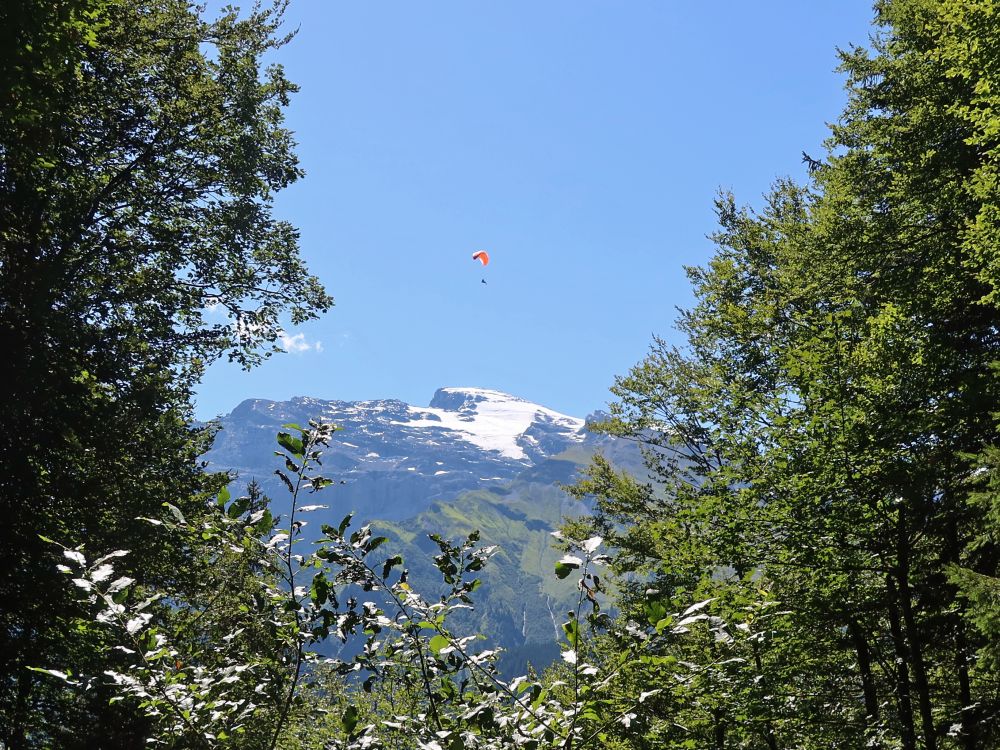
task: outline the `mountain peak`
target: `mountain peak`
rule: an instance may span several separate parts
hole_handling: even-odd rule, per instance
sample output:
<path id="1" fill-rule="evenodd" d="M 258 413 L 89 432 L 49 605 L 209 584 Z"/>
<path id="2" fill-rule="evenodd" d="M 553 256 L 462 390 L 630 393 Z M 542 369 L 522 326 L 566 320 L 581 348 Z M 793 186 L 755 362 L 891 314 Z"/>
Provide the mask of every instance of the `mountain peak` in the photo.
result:
<path id="1" fill-rule="evenodd" d="M 446 387 L 436 390 L 429 406 L 430 408 L 454 411 L 473 409 L 477 403 L 488 402 L 517 402 L 528 403 L 523 399 L 500 391 L 473 387 Z"/>
<path id="2" fill-rule="evenodd" d="M 350 482 L 340 494 L 346 501 L 370 508 L 374 502 L 380 508 L 372 514 L 384 518 L 404 518 L 422 511 L 431 499 L 510 480 L 526 469 L 587 440 L 583 419 L 568 416 L 519 397 L 496 390 L 472 387 L 449 387 L 437 389 L 429 406 L 416 406 L 394 399 L 335 401 L 300 396 L 285 401 L 251 400 L 243 402 L 227 417 L 222 418 L 223 429 L 206 459 L 216 466 L 239 470 L 248 476 L 270 476 L 274 435 L 284 423 L 307 424 L 310 419 L 331 422 L 342 428 L 325 453 L 324 466 Z"/>
<path id="3" fill-rule="evenodd" d="M 518 461 L 530 461 L 532 455 L 538 452 L 540 441 L 549 442 L 545 437 L 558 434 L 561 440 L 575 442 L 583 439 L 584 420 L 559 413 L 518 397 L 496 390 L 468 387 L 446 387 L 437 390 L 427 409 L 410 407 L 412 418 L 406 426 L 444 429 L 485 451 L 496 451 L 504 457 Z"/>

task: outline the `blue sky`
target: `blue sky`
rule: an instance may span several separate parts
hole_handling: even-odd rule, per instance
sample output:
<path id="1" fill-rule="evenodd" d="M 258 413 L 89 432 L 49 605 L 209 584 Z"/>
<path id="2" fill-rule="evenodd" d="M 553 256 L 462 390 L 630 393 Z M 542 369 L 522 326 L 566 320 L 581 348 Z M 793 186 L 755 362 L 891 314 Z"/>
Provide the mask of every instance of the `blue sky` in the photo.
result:
<path id="1" fill-rule="evenodd" d="M 249 373 L 225 362 L 212 365 L 197 395 L 197 417 L 204 419 L 229 411 L 245 398 L 285 399 L 299 395 L 330 399 L 397 398 L 423 406 L 441 386 L 477 386 L 504 390 L 576 417 L 606 406 L 612 381 L 644 357 L 654 334 L 680 341 L 673 327 L 677 309 L 692 302 L 683 266 L 704 263 L 712 252 L 713 200 L 719 189 L 734 191 L 739 201 L 755 205 L 778 176 L 804 177 L 801 151 L 819 154 L 827 123 L 836 119 L 845 101 L 834 48 L 867 43 L 872 14 L 869 2 L 804 3 L 800 1 L 688 3 L 654 0 L 441 1 L 409 3 L 292 0 L 287 22 L 300 33 L 278 56 L 291 79 L 302 86 L 287 114 L 307 177 L 280 195 L 276 213 L 300 227 L 303 257 L 337 302 L 321 320 L 290 330 L 289 351 Z M 492 255 L 486 270 L 470 258 L 480 248 Z"/>

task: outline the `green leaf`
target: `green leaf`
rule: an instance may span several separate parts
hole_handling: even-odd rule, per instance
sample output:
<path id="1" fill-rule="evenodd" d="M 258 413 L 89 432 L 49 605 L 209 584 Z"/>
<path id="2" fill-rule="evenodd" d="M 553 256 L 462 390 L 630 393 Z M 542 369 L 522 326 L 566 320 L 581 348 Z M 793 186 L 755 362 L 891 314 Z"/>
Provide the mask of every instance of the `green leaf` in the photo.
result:
<path id="1" fill-rule="evenodd" d="M 441 650 L 448 646 L 450 642 L 449 639 L 442 635 L 438 634 L 431 638 L 428 644 L 430 649 L 435 655 L 439 654 Z"/>
<path id="2" fill-rule="evenodd" d="M 531 687 L 531 691 L 530 704 L 532 708 L 536 708 L 545 700 L 547 693 L 540 684 L 534 683 Z"/>
<path id="3" fill-rule="evenodd" d="M 355 706 L 350 705 L 345 710 L 341 718 L 341 725 L 348 734 L 352 734 L 359 721 L 359 711 Z"/>
<path id="4" fill-rule="evenodd" d="M 311 589 L 311 597 L 315 605 L 321 606 L 326 602 L 329 590 L 329 583 L 323 575 L 320 573 L 313 577 Z"/>
<path id="5" fill-rule="evenodd" d="M 263 514 L 253 527 L 255 532 L 259 534 L 267 533 L 271 528 L 274 522 L 273 517 L 269 509 L 264 509 Z"/>
<path id="6" fill-rule="evenodd" d="M 163 506 L 167 508 L 177 521 L 179 524 L 186 525 L 186 520 L 184 516 L 178 507 L 168 502 L 164 502 Z"/>
<path id="7" fill-rule="evenodd" d="M 664 618 L 667 613 L 666 609 L 662 602 L 656 601 L 651 601 L 644 603 L 643 608 L 647 618 L 647 620 L 651 625 L 655 624 Z"/>
<path id="8" fill-rule="evenodd" d="M 367 542 L 365 546 L 365 554 L 370 553 L 383 544 L 389 539 L 383 536 L 374 537 Z"/>
<path id="9" fill-rule="evenodd" d="M 578 566 L 567 564 L 559 561 L 555 563 L 555 575 L 560 579 L 564 579 L 570 575 Z"/>
<path id="10" fill-rule="evenodd" d="M 386 579 L 394 566 L 403 564 L 403 557 L 396 555 L 385 561 L 382 571 L 382 578 Z"/>
<path id="11" fill-rule="evenodd" d="M 304 452 L 304 448 L 302 440 L 284 432 L 277 433 L 277 441 L 280 446 L 291 453 L 298 458 L 303 458 Z"/>
<path id="12" fill-rule="evenodd" d="M 566 635 L 567 641 L 573 649 L 577 649 L 580 638 L 580 628 L 579 623 L 575 617 L 562 624 L 562 628 Z"/>
<path id="13" fill-rule="evenodd" d="M 276 469 L 274 472 L 282 481 L 289 493 L 294 493 L 294 487 L 288 477 L 281 471 Z"/>
<path id="14" fill-rule="evenodd" d="M 69 671 L 65 672 L 53 669 L 40 668 L 36 667 L 28 666 L 27 669 L 34 672 L 41 673 L 56 677 L 61 680 L 70 684 L 78 684 L 71 679 L 71 674 Z"/>
<path id="15" fill-rule="evenodd" d="M 234 501 L 227 510 L 227 515 L 231 518 L 238 518 L 246 511 L 250 504 L 251 500 L 249 496 L 243 496 Z"/>

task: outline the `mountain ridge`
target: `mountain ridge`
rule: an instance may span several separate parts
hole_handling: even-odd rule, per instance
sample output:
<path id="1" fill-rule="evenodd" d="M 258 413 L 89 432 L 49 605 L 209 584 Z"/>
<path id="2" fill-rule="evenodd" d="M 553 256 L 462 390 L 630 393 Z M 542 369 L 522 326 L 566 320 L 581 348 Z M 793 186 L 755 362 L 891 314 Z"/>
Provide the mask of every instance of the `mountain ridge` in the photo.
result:
<path id="1" fill-rule="evenodd" d="M 392 540 L 384 547 L 404 556 L 417 589 L 433 592 L 437 576 L 430 563 L 430 532 L 456 540 L 477 529 L 484 544 L 499 544 L 500 550 L 483 574 L 475 610 L 464 615 L 462 626 L 487 635 L 495 643 L 513 651 L 536 644 L 551 644 L 558 635 L 555 614 L 573 606 L 577 592 L 570 582 L 556 579 L 552 570 L 558 555 L 550 535 L 566 516 L 586 514 L 590 509 L 563 490 L 598 451 L 623 459 L 630 469 L 641 465 L 636 447 L 626 442 L 587 431 L 588 419 L 563 414 L 515 396 L 491 389 L 448 387 L 438 389 L 427 406 L 414 406 L 397 399 L 345 401 L 298 397 L 283 402 L 249 398 L 220 419 L 221 429 L 212 450 L 204 457 L 210 469 L 235 472 L 235 492 L 250 478 L 256 479 L 271 499 L 274 513 L 287 513 L 287 492 L 275 477 L 275 435 L 286 422 L 305 426 L 310 419 L 334 423 L 341 428 L 323 455 L 323 474 L 337 482 L 318 498 L 327 508 L 310 514 L 306 537 L 314 537 L 322 523 L 338 524 L 349 511 L 355 514 L 356 524 L 371 523 Z"/>
<path id="2" fill-rule="evenodd" d="M 521 470 L 573 446 L 593 442 L 582 418 L 568 416 L 521 398 L 490 389 L 449 387 L 437 389 L 428 406 L 414 406 L 397 399 L 346 401 L 299 397 L 284 401 L 248 399 L 219 419 L 220 431 L 211 450 L 204 457 L 210 469 L 234 471 L 244 477 L 255 477 L 273 497 L 280 497 L 280 487 L 272 476 L 274 435 L 287 423 L 305 424 L 311 419 L 335 423 L 340 429 L 324 455 L 324 467 L 340 484 L 340 498 L 363 517 L 401 520 L 426 510 L 430 502 L 490 483 L 512 481 Z"/>

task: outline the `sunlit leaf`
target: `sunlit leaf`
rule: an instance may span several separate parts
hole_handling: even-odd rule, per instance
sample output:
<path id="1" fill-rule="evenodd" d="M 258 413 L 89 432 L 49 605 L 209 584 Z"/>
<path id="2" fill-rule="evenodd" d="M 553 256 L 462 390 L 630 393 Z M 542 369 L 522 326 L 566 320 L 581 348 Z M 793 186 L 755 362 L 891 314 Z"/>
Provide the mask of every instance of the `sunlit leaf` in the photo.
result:
<path id="1" fill-rule="evenodd" d="M 603 541 L 602 537 L 598 536 L 594 536 L 581 543 L 582 549 L 588 553 L 592 553 L 600 546 Z"/>
<path id="2" fill-rule="evenodd" d="M 64 550 L 63 554 L 67 558 L 80 565 L 85 565 L 86 561 L 85 557 L 81 552 L 74 550 Z"/>
<path id="3" fill-rule="evenodd" d="M 434 654 L 438 654 L 450 644 L 449 639 L 442 635 L 438 634 L 431 638 L 428 644 L 429 647 Z"/>
<path id="4" fill-rule="evenodd" d="M 92 571 L 89 578 L 95 583 L 99 583 L 104 581 L 111 577 L 114 572 L 113 566 L 109 564 L 104 564 Z"/>
<path id="5" fill-rule="evenodd" d="M 175 505 L 168 502 L 164 502 L 163 505 L 173 516 L 177 522 L 183 525 L 186 525 L 186 520 L 180 509 Z"/>
<path id="6" fill-rule="evenodd" d="M 682 613 L 682 617 L 686 616 L 703 608 L 712 602 L 716 600 L 716 598 L 712 598 L 699 602 L 689 607 Z"/>

